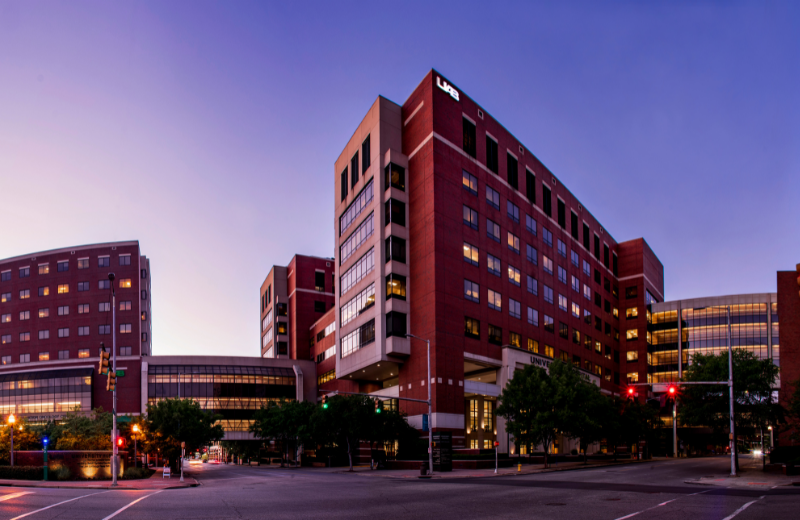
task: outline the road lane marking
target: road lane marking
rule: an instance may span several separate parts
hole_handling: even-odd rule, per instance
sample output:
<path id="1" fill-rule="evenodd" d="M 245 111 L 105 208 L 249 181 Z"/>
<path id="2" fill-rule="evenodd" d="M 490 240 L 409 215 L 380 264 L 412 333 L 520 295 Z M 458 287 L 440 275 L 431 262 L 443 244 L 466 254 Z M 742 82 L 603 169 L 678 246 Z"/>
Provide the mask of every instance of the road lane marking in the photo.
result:
<path id="1" fill-rule="evenodd" d="M 760 500 L 764 498 L 762 495 L 759 499 L 749 502 L 745 504 L 723 520 L 730 520 L 746 509 L 751 505 Z"/>
<path id="2" fill-rule="evenodd" d="M 25 495 L 31 494 L 34 492 L 19 492 L 15 493 L 4 495 L 0 498 L 0 502 L 8 500 L 19 497 Z"/>
<path id="3" fill-rule="evenodd" d="M 143 500 L 149 497 L 162 492 L 164 490 L 160 490 L 153 493 L 146 495 L 135 500 L 108 516 L 102 520 L 109 520 L 130 507 Z"/>
<path id="4" fill-rule="evenodd" d="M 624 520 L 635 516 L 647 511 L 663 506 L 672 502 L 676 500 L 681 497 L 666 501 L 650 508 L 640 511 L 615 519 L 616 520 Z M 723 520 L 729 520 L 728 518 Z M 691 496 L 690 494 L 686 496 Z M 698 494 L 700 493 L 695 493 Z"/>
<path id="5" fill-rule="evenodd" d="M 103 491 L 101 492 L 93 493 L 81 496 L 64 501 L 36 510 L 32 511 L 16 517 L 15 517 L 10 520 L 17 520 L 34 514 L 63 504 L 84 498 L 98 494 L 106 493 L 110 491 Z"/>

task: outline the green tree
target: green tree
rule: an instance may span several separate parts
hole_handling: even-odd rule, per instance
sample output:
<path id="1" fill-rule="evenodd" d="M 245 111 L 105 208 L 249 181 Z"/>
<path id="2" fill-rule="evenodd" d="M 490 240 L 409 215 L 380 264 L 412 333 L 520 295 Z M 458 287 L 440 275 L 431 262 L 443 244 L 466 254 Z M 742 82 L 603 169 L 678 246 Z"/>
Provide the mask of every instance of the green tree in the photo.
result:
<path id="1" fill-rule="evenodd" d="M 545 454 L 545 467 L 549 466 L 547 455 L 559 431 L 564 432 L 568 437 L 575 434 L 587 420 L 580 401 L 587 392 L 584 386 L 589 384 L 572 365 L 556 360 L 549 367 L 549 373 L 543 369 L 530 365 L 523 370 L 516 373 L 500 395 L 501 404 L 497 409 L 497 415 L 506 418 L 506 428 L 518 443 L 526 445 L 543 445 Z"/>
<path id="2" fill-rule="evenodd" d="M 604 437 L 604 422 L 610 410 L 610 400 L 601 394 L 599 387 L 593 384 L 583 384 L 576 387 L 580 395 L 576 407 L 576 415 L 567 433 L 568 437 L 579 439 L 579 444 L 584 456 L 584 464 L 587 464 L 587 449 L 590 444 L 601 441 Z"/>
<path id="3" fill-rule="evenodd" d="M 405 414 L 392 410 L 382 410 L 382 413 L 372 413 L 372 416 L 364 431 L 365 438 L 370 444 L 370 450 L 371 452 L 376 444 L 379 449 L 387 443 L 397 441 L 404 441 L 408 439 L 420 438 L 417 430 L 408 424 Z"/>
<path id="4" fill-rule="evenodd" d="M 620 433 L 619 437 L 628 445 L 634 447 L 631 453 L 638 452 L 638 447 L 639 441 L 644 440 L 649 447 L 655 436 L 656 429 L 660 427 L 662 423 L 658 411 L 654 408 L 637 400 L 618 400 L 621 406 L 622 411 L 619 415 L 620 429 Z M 616 455 L 616 445 L 615 447 L 615 457 Z"/>
<path id="5" fill-rule="evenodd" d="M 254 421 L 249 430 L 257 437 L 265 440 L 272 439 L 282 443 L 284 453 L 287 457 L 289 445 L 293 440 L 297 449 L 301 445 L 311 441 L 313 437 L 312 417 L 316 409 L 315 405 L 307 401 L 286 400 L 282 399 L 279 403 L 271 402 L 265 407 L 261 407 L 253 416 Z M 281 458 L 281 467 L 285 459 Z"/>
<path id="6" fill-rule="evenodd" d="M 734 424 L 738 433 L 744 428 L 765 428 L 770 423 L 774 424 L 780 416 L 780 407 L 773 399 L 773 389 L 780 369 L 769 359 L 759 359 L 752 352 L 742 349 L 734 349 L 733 355 Z M 729 431 L 730 420 L 729 405 L 729 390 L 727 385 L 687 385 L 681 388 L 680 403 L 678 410 L 681 421 L 686 425 L 711 427 L 716 433 Z M 684 374 L 684 381 L 728 381 L 728 352 L 717 355 L 695 354 Z M 735 463 L 738 471 L 738 451 L 734 441 Z"/>
<path id="7" fill-rule="evenodd" d="M 145 423 L 146 427 L 147 448 L 153 451 L 159 450 L 162 457 L 171 461 L 174 468 L 181 453 L 181 442 L 185 442 L 187 454 L 222 438 L 224 434 L 222 426 L 216 423 L 221 417 L 204 411 L 195 400 L 174 398 L 162 400 L 154 404 L 148 404 Z"/>
<path id="8" fill-rule="evenodd" d="M 76 411 L 68 412 L 58 423 L 50 422 L 43 428 L 43 433 L 48 436 L 50 448 L 57 450 L 112 450 L 111 434 L 113 423 L 113 417 L 111 413 L 106 412 L 99 406 L 93 410 L 90 415 L 85 415 Z"/>
<path id="9" fill-rule="evenodd" d="M 373 400 L 367 396 L 355 395 L 336 395 L 328 400 L 328 408 L 317 407 L 313 419 L 314 430 L 319 441 L 329 444 L 341 444 L 346 446 L 349 462 L 349 471 L 353 471 L 353 452 L 358 449 L 360 441 L 369 439 L 371 434 L 367 430 L 373 424 L 374 406 Z"/>
<path id="10" fill-rule="evenodd" d="M 41 438 L 38 431 L 30 426 L 24 417 L 18 417 L 14 426 L 14 448 L 15 452 L 25 450 L 37 450 L 42 448 Z M 11 437 L 10 430 L 11 426 L 6 426 L 0 429 L 0 465 L 6 465 L 10 464 L 10 443 Z"/>
<path id="11" fill-rule="evenodd" d="M 226 450 L 227 454 L 244 459 L 251 459 L 258 458 L 260 450 L 262 445 L 262 441 L 248 440 L 235 440 L 231 441 L 221 441 L 221 446 Z"/>

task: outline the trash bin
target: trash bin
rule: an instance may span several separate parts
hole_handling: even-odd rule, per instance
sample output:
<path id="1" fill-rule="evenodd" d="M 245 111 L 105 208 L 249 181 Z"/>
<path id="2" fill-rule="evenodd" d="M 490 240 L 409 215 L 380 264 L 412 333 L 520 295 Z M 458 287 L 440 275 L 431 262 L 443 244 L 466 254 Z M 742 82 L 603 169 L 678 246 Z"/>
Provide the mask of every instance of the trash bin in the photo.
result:
<path id="1" fill-rule="evenodd" d="M 421 463 L 420 472 L 420 476 L 427 476 L 429 471 L 429 466 L 428 461 L 424 461 Z"/>

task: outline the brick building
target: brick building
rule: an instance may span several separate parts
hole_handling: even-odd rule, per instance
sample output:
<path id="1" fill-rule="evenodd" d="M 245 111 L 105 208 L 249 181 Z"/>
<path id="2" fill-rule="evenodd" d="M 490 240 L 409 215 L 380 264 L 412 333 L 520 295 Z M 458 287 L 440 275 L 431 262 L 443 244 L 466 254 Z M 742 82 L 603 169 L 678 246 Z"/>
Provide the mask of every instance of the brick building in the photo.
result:
<path id="1" fill-rule="evenodd" d="M 287 266 L 274 266 L 269 272 L 260 289 L 260 353 L 263 358 L 293 359 L 304 360 L 311 359 L 309 328 L 334 305 L 335 277 L 333 259 L 299 255 L 295 255 Z"/>
<path id="2" fill-rule="evenodd" d="M 0 376 L 5 390 L 0 398 L 0 414 L 16 413 L 34 422 L 43 422 L 75 409 L 88 411 L 95 407 L 112 408 L 111 394 L 105 390 L 106 378 L 95 376 L 101 342 L 110 351 L 114 333 L 117 340 L 117 367 L 127 372 L 118 381 L 120 413 L 138 413 L 142 399 L 140 383 L 141 358 L 152 353 L 150 267 L 149 259 L 142 254 L 137 240 L 74 247 L 29 254 L 0 261 Z M 112 330 L 109 272 L 115 273 L 114 288 L 116 292 L 116 330 Z"/>
<path id="3" fill-rule="evenodd" d="M 504 445 L 506 436 L 494 419 L 495 401 L 503 382 L 519 365 L 557 358 L 577 364 L 608 394 L 618 394 L 631 365 L 621 363 L 632 351 L 637 359 L 646 360 L 646 305 L 663 299 L 663 266 L 643 239 L 618 243 L 554 174 L 494 118 L 436 71 L 430 71 L 402 106 L 379 96 L 335 162 L 335 267 L 340 289 L 336 292 L 336 377 L 357 384 L 362 391 L 397 397 L 427 399 L 427 384 L 433 385 L 433 428 L 453 432 L 454 446 L 485 447 L 497 438 Z M 400 403 L 414 425 L 421 426 L 425 405 Z M 405 337 L 407 332 L 431 340 L 431 381 L 427 381 L 426 343 Z M 647 375 L 646 361 L 636 364 L 642 381 Z M 635 313 L 635 319 L 621 323 L 620 314 Z"/>

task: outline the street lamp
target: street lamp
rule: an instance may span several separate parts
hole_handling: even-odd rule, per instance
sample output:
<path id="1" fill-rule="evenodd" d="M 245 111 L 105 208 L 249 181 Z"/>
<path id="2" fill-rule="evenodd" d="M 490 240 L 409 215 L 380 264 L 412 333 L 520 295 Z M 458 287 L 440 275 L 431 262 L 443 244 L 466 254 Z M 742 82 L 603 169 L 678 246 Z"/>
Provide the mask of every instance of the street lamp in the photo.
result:
<path id="1" fill-rule="evenodd" d="M 406 334 L 406 337 L 425 341 L 427 345 L 427 379 L 428 397 L 427 401 L 428 409 L 428 429 L 429 445 L 428 449 L 429 453 L 429 471 L 432 476 L 433 471 L 432 452 L 433 443 L 432 442 L 432 412 L 431 389 L 430 351 L 430 340 L 426 339 L 410 334 Z"/>
<path id="2" fill-rule="evenodd" d="M 137 443 L 138 439 L 138 435 L 140 430 L 138 424 L 134 424 L 132 427 L 133 434 L 132 436 L 134 440 L 135 444 L 134 467 L 137 467 L 138 463 Z"/>
<path id="3" fill-rule="evenodd" d="M 11 413 L 8 418 L 8 422 L 10 429 L 10 466 L 13 467 L 14 465 L 14 452 L 13 435 L 15 420 L 15 416 Z"/>

